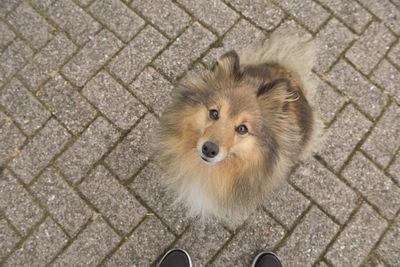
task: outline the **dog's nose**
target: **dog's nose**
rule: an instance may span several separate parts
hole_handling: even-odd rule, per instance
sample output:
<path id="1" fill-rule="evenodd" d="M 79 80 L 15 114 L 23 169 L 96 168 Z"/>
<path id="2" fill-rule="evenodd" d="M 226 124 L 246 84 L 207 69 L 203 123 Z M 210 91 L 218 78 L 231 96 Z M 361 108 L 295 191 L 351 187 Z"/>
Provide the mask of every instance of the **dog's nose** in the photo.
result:
<path id="1" fill-rule="evenodd" d="M 208 141 L 204 143 L 202 147 L 202 151 L 205 156 L 211 158 L 215 157 L 219 152 L 219 147 L 215 143 Z"/>

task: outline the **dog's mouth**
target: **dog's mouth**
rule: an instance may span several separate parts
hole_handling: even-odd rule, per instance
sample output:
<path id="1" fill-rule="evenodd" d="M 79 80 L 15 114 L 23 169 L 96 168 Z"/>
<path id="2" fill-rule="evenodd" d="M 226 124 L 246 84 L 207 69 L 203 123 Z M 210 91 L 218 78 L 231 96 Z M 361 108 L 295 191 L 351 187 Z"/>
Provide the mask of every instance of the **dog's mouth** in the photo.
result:
<path id="1" fill-rule="evenodd" d="M 200 156 L 202 160 L 203 160 L 208 163 L 211 163 L 211 161 L 209 161 L 206 157 L 202 156 Z"/>

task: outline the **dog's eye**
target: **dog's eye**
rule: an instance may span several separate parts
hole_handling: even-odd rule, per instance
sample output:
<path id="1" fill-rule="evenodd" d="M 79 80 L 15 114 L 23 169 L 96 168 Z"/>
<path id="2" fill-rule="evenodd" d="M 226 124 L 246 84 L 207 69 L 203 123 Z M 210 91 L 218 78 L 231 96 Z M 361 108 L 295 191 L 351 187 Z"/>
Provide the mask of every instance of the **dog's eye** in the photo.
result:
<path id="1" fill-rule="evenodd" d="M 217 115 L 219 115 L 217 110 L 213 109 L 209 111 L 209 118 L 212 120 L 218 120 L 219 116 Z"/>
<path id="2" fill-rule="evenodd" d="M 235 129 L 238 134 L 243 135 L 248 133 L 248 129 L 247 129 L 246 125 L 242 124 L 243 125 L 240 125 Z"/>

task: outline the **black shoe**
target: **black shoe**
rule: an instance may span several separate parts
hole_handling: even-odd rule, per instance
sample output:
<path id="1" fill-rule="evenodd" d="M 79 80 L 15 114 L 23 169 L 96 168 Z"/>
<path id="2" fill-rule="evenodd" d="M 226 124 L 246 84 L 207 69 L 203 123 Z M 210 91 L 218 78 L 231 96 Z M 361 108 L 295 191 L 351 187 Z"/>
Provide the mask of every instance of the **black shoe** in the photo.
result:
<path id="1" fill-rule="evenodd" d="M 282 267 L 281 263 L 277 256 L 274 254 L 270 252 L 262 252 L 256 256 L 251 266 L 252 267 Z"/>
<path id="2" fill-rule="evenodd" d="M 190 258 L 189 254 L 185 251 L 181 249 L 172 249 L 165 254 L 160 263 L 157 267 L 192 267 L 191 259 Z"/>

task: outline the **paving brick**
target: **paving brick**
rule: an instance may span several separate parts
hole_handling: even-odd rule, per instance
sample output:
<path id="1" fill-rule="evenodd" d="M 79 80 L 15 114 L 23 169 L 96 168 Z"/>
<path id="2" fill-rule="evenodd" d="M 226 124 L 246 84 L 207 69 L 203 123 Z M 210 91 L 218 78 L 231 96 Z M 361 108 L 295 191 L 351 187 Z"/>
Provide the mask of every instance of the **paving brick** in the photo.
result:
<path id="1" fill-rule="evenodd" d="M 119 134 L 103 117 L 98 117 L 86 130 L 75 142 L 72 146 L 71 146 L 60 156 L 56 162 L 57 165 L 68 178 L 74 183 L 78 182 L 84 174 L 88 172 L 91 166 L 100 159 L 102 155 L 106 152 L 111 145 L 117 141 Z"/>
<path id="2" fill-rule="evenodd" d="M 0 217 L 0 261 L 9 253 L 19 240 L 18 236 L 17 235 L 11 228 L 4 219 Z"/>
<path id="3" fill-rule="evenodd" d="M 131 2 L 131 6 L 149 19 L 152 23 L 163 31 L 171 38 L 175 37 L 187 26 L 191 19 L 187 14 L 176 5 L 166 1 L 162 0 L 136 0 Z"/>
<path id="4" fill-rule="evenodd" d="M 66 1 L 58 0 L 51 5 L 47 12 L 48 17 L 51 19 L 77 43 L 80 45 L 84 44 L 87 41 L 101 28 L 101 25 L 84 11 L 83 9 L 78 6 L 72 1 Z"/>
<path id="5" fill-rule="evenodd" d="M 180 234 L 186 227 L 191 220 L 186 210 L 181 206 L 174 203 L 176 197 L 162 186 L 163 174 L 159 167 L 151 161 L 139 174 L 129 186 L 134 190 L 134 193 L 140 197 L 157 215 L 163 219 L 166 223 L 175 233 Z"/>
<path id="6" fill-rule="evenodd" d="M 395 64 L 399 67 L 400 67 L 400 41 L 398 41 L 391 49 L 388 55 L 388 56 L 394 63 Z"/>
<path id="7" fill-rule="evenodd" d="M 314 206 L 305 216 L 296 227 L 293 232 L 279 249 L 277 254 L 281 260 L 283 266 L 311 266 L 318 258 L 325 248 L 330 242 L 340 227 L 330 220 L 327 216 Z"/>
<path id="8" fill-rule="evenodd" d="M 344 93 L 350 98 L 372 117 L 375 118 L 380 114 L 383 108 L 388 101 L 388 97 L 384 94 L 366 78 L 358 72 L 348 63 L 344 60 L 340 60 L 333 68 L 328 74 L 327 79 L 329 81 L 340 90 Z"/>
<path id="9" fill-rule="evenodd" d="M 132 264 L 139 266 L 148 266 L 157 259 L 159 255 L 163 252 L 174 239 L 174 237 L 158 219 L 154 216 L 150 216 L 145 219 L 129 238 L 113 255 L 105 265 L 108 266 L 132 266 Z"/>
<path id="10" fill-rule="evenodd" d="M 388 171 L 392 177 L 396 180 L 399 185 L 400 183 L 400 153 L 398 153 L 394 161 L 390 166 L 388 169 Z"/>
<path id="11" fill-rule="evenodd" d="M 242 0 L 229 0 L 229 2 L 234 8 L 253 21 L 259 26 L 268 31 L 273 29 L 280 23 L 284 16 L 284 13 L 278 7 L 274 5 L 269 1 L 255 1 L 251 2 L 251 5 L 248 1 Z"/>
<path id="12" fill-rule="evenodd" d="M 287 18 L 289 19 L 286 19 L 280 24 L 278 28 L 275 29 L 274 34 L 278 34 L 279 32 L 284 33 L 290 32 L 293 35 L 304 38 L 308 38 L 311 39 L 312 37 L 312 35 L 306 30 L 301 26 L 294 20 L 291 18 Z"/>
<path id="13" fill-rule="evenodd" d="M 380 244 L 377 250 L 377 252 L 386 262 L 392 266 L 397 266 L 400 262 L 400 218 L 398 215 L 398 217 L 385 235 Z"/>
<path id="14" fill-rule="evenodd" d="M 92 1 L 93 3 L 93 0 L 77 0 L 77 1 L 80 5 L 84 7 L 88 6 Z"/>
<path id="15" fill-rule="evenodd" d="M 125 234 L 129 233 L 132 229 L 141 219 L 145 215 L 147 211 L 122 185 L 118 183 L 104 167 L 100 165 L 79 185 L 79 188 L 82 192 L 100 211 L 111 223 L 118 230 Z"/>
<path id="16" fill-rule="evenodd" d="M 318 53 L 316 65 L 314 68 L 317 72 L 322 73 L 328 70 L 329 68 L 344 50 L 350 43 L 353 38 L 353 34 L 341 23 L 337 19 L 333 18 L 320 30 L 316 36 L 315 41 L 318 48 Z"/>
<path id="17" fill-rule="evenodd" d="M 400 189 L 391 179 L 387 177 L 367 159 L 359 152 L 357 152 L 352 159 L 349 165 L 344 169 L 343 176 L 365 196 L 370 201 L 377 206 L 380 211 L 391 220 L 396 215 L 400 208 Z"/>
<path id="18" fill-rule="evenodd" d="M 0 2 L 0 16 L 2 17 L 4 16 L 19 4 L 21 2 L 18 0 L 4 0 Z"/>
<path id="19" fill-rule="evenodd" d="M 325 21 L 329 18 L 329 13 L 326 11 L 319 5 L 315 2 L 311 0 L 297 0 L 293 1 L 283 0 L 277 0 L 276 2 L 284 9 L 301 23 L 311 30 L 311 31 L 316 32 L 321 25 Z"/>
<path id="20" fill-rule="evenodd" d="M 31 93 L 27 91 L 21 83 L 17 80 L 13 79 L 4 89 L 0 91 L 0 103 L 4 108 L 5 112 L 17 122 L 23 131 L 29 135 L 31 135 L 49 118 L 51 114 L 46 110 L 40 102 L 35 99 Z"/>
<path id="21" fill-rule="evenodd" d="M 382 23 L 373 22 L 368 28 L 364 34 L 360 36 L 356 42 L 346 53 L 346 57 L 350 60 L 365 74 L 369 74 L 374 67 L 384 55 L 389 48 L 390 45 L 395 41 L 395 37 L 391 33 Z"/>
<path id="22" fill-rule="evenodd" d="M 363 204 L 360 209 L 352 219 L 344 230 L 335 241 L 328 251 L 325 257 L 334 265 L 351 266 L 359 266 L 361 263 L 376 243 L 383 232 L 387 225 L 386 221 L 375 212 L 370 206 Z M 374 229 L 374 231 L 369 231 L 366 229 Z"/>
<path id="23" fill-rule="evenodd" d="M 137 172 L 144 162 L 147 161 L 152 153 L 150 146 L 150 138 L 153 133 L 155 126 L 157 122 L 154 116 L 148 113 L 141 121 L 116 147 L 105 160 L 106 164 L 120 177 L 118 178 L 125 180 L 129 178 L 136 172 Z"/>
<path id="24" fill-rule="evenodd" d="M 306 164 L 302 164 L 290 178 L 291 181 L 320 205 L 330 214 L 332 215 L 342 224 L 346 221 L 355 207 L 358 197 L 354 192 L 317 161 L 313 159 Z"/>
<path id="25" fill-rule="evenodd" d="M 119 0 L 98 0 L 91 5 L 89 9 L 92 14 L 93 14 L 111 30 L 117 34 L 119 38 L 125 42 L 128 42 L 145 22 L 129 8 Z"/>
<path id="26" fill-rule="evenodd" d="M 30 2 L 37 10 L 42 12 L 46 11 L 46 10 L 52 2 L 56 1 L 54 0 L 30 0 Z"/>
<path id="27" fill-rule="evenodd" d="M 388 0 L 384 0 L 377 2 L 378 1 L 368 0 L 361 0 L 361 3 L 366 7 L 376 16 L 377 16 L 384 21 L 383 22 L 387 25 L 394 31 L 398 34 L 400 34 L 400 9 L 395 6 L 392 2 Z"/>
<path id="28" fill-rule="evenodd" d="M 302 214 L 309 205 L 310 201 L 306 198 L 299 192 L 294 189 L 289 183 L 285 183 L 272 194 L 271 199 L 264 203 L 264 207 L 278 220 L 282 223 L 289 229 L 293 226 L 293 224 L 298 217 Z M 287 204 L 290 203 L 290 205 Z"/>
<path id="29" fill-rule="evenodd" d="M 69 80 L 78 86 L 82 86 L 103 64 L 117 52 L 122 45 L 122 42 L 115 37 L 107 30 L 102 30 L 90 41 L 63 67 L 62 71 Z"/>
<path id="30" fill-rule="evenodd" d="M 4 82 L 8 79 L 20 68 L 21 68 L 28 58 L 32 55 L 32 51 L 23 41 L 17 38 L 0 54 L 0 85 L 4 84 Z"/>
<path id="31" fill-rule="evenodd" d="M 10 30 L 6 24 L 4 22 L 0 21 L 0 51 L 3 51 L 7 46 L 9 44 L 14 40 L 15 36 L 14 32 Z"/>
<path id="32" fill-rule="evenodd" d="M 84 128 L 95 116 L 97 112 L 62 76 L 57 74 L 44 85 L 36 94 L 57 118 L 70 130 L 75 134 L 80 133 Z"/>
<path id="33" fill-rule="evenodd" d="M 162 112 L 165 108 L 170 102 L 171 94 L 174 88 L 171 83 L 167 81 L 164 77 L 152 68 L 148 67 L 141 73 L 135 81 L 133 81 L 129 88 L 134 94 L 137 97 L 149 107 L 151 107 L 158 116 L 161 116 Z"/>
<path id="34" fill-rule="evenodd" d="M 5 123 L 7 119 L 6 115 L 2 112 L 0 110 L 0 124 L 2 127 L 4 122 Z"/>
<path id="35" fill-rule="evenodd" d="M 257 210 L 249 219 L 247 224 L 239 231 L 222 251 L 214 262 L 213 266 L 226 266 L 228 262 L 232 266 L 250 266 L 252 260 L 259 252 L 267 250 L 271 251 L 283 237 L 285 233 L 284 229 L 277 224 L 274 220 L 267 215 L 261 210 Z"/>
<path id="36" fill-rule="evenodd" d="M 368 22 L 372 19 L 372 15 L 365 10 L 359 3 L 355 1 L 337 0 L 333 1 L 325 0 L 321 0 L 320 2 L 327 7 L 332 10 L 334 14 L 342 18 L 345 23 L 357 32 L 360 33 L 364 28 Z"/>
<path id="37" fill-rule="evenodd" d="M 400 146 L 399 139 L 400 141 L 400 108 L 395 104 L 391 104 L 377 124 L 375 128 L 372 130 L 371 134 L 365 142 L 361 148 L 368 153 L 373 159 L 384 167 L 387 166 L 391 158 L 395 155 L 397 150 Z"/>
<path id="38" fill-rule="evenodd" d="M 20 185 L 10 173 L 7 169 L 3 169 L 0 173 L 0 209 L 2 212 L 19 232 L 23 235 L 26 235 L 30 229 L 43 215 L 43 211 L 39 207 L 33 200 L 26 190 Z"/>
<path id="39" fill-rule="evenodd" d="M 24 82 L 33 90 L 36 90 L 38 86 L 48 79 L 52 72 L 57 70 L 59 66 L 67 60 L 76 49 L 75 45 L 70 41 L 67 38 L 64 34 L 59 34 L 44 47 L 33 59 L 33 60 L 20 71 L 19 75 Z"/>
<path id="40" fill-rule="evenodd" d="M 41 203 L 61 226 L 71 237 L 75 236 L 78 232 L 94 213 L 79 196 L 62 178 L 53 167 L 48 167 L 41 175 L 30 187 L 31 190 Z"/>
<path id="41" fill-rule="evenodd" d="M 366 134 L 372 123 L 369 121 L 351 105 L 348 105 L 338 116 L 337 120 L 329 128 L 326 135 L 325 140 L 330 140 L 325 145 L 321 154 L 322 158 L 333 168 L 337 170 L 341 167 L 363 136 Z"/>
<path id="42" fill-rule="evenodd" d="M 7 122 L 1 126 L 0 127 L 0 166 L 2 165 L 19 149 L 26 139 L 22 133 L 18 130 L 14 124 L 10 122 Z"/>
<path id="43" fill-rule="evenodd" d="M 6 266 L 44 266 L 50 262 L 56 255 L 59 250 L 65 245 L 67 241 L 67 237 L 55 223 L 48 217 L 46 219 L 35 231 L 12 255 L 8 260 L 5 265 Z"/>
<path id="44" fill-rule="evenodd" d="M 53 266 L 97 266 L 103 259 L 120 241 L 120 237 L 106 224 L 104 220 L 100 217 L 90 223 L 87 227 L 67 249 L 58 257 Z"/>
<path id="45" fill-rule="evenodd" d="M 377 69 L 373 72 L 373 74 L 371 77 L 372 81 L 373 80 L 378 84 L 400 103 L 400 84 L 397 82 L 400 81 L 400 71 L 399 71 L 389 62 L 385 59 L 379 64 L 379 65 Z"/>
<path id="46" fill-rule="evenodd" d="M 7 20 L 22 36 L 27 42 L 29 42 L 34 49 L 39 49 L 46 44 L 48 40 L 50 40 L 55 32 L 55 29 L 40 15 L 30 6 L 27 3 L 23 2 L 7 17 Z"/>
<path id="47" fill-rule="evenodd" d="M 210 32 L 204 28 L 197 22 L 195 22 L 165 51 L 155 60 L 154 64 L 170 77 L 174 79 L 185 71 L 189 65 L 193 63 L 208 47 L 215 40 L 215 36 Z"/>
<path id="48" fill-rule="evenodd" d="M 109 66 L 110 71 L 124 83 L 129 84 L 135 76 L 139 74 L 142 70 L 156 55 L 167 43 L 167 39 L 163 36 L 151 26 L 146 26 L 146 28 L 144 29 L 112 60 Z"/>
<path id="49" fill-rule="evenodd" d="M 42 130 L 33 138 L 31 142 L 27 144 L 17 156 L 9 163 L 9 167 L 15 172 L 24 183 L 30 183 L 34 177 L 38 175 L 47 165 L 54 156 L 61 151 L 61 150 L 67 143 L 70 139 L 70 135 L 66 131 L 55 119 L 51 119 L 46 124 Z"/>
<path id="50" fill-rule="evenodd" d="M 217 34 L 222 35 L 239 17 L 239 15 L 221 1 L 214 1 L 211 3 L 206 0 L 193 1 L 187 0 L 178 0 L 187 10 L 195 16 L 201 21 L 214 30 Z"/>
<path id="51" fill-rule="evenodd" d="M 193 266 L 206 266 L 206 264 L 211 258 L 219 249 L 223 244 L 229 240 L 230 235 L 228 231 L 215 221 L 213 222 L 206 222 L 198 220 L 192 224 L 188 230 L 184 233 L 178 241 L 175 246 L 183 249 L 188 252 L 191 257 L 192 262 Z"/>

